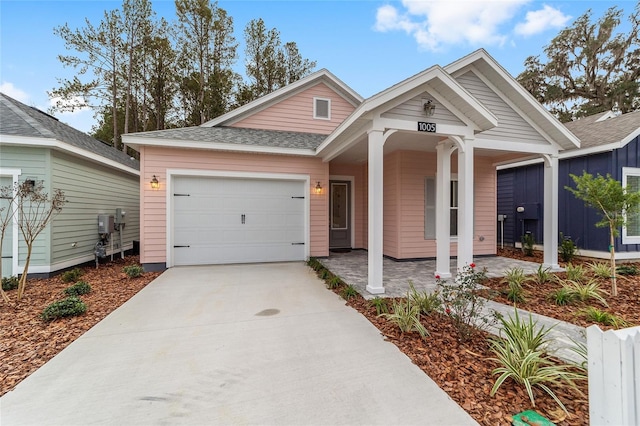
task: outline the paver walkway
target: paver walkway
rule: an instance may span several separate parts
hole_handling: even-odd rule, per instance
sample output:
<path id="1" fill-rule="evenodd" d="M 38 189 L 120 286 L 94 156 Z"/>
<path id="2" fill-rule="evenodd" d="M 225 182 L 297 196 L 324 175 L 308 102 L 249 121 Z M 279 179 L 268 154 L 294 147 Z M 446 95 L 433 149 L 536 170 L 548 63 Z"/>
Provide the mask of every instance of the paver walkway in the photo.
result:
<path id="1" fill-rule="evenodd" d="M 395 261 L 385 258 L 383 262 L 383 284 L 386 292 L 379 297 L 400 297 L 405 296 L 409 288 L 410 281 L 418 291 L 433 292 L 436 288 L 436 280 L 434 276 L 435 266 L 435 260 Z M 375 297 L 366 290 L 368 271 L 367 266 L 368 260 L 366 251 L 357 250 L 344 253 L 331 253 L 328 258 L 319 259 L 321 263 L 333 273 L 341 277 L 343 281 L 354 286 L 365 299 L 371 299 Z M 550 333 L 552 339 L 550 352 L 562 359 L 574 361 L 580 361 L 579 356 L 568 348 L 574 346 L 574 342 L 586 343 L 585 328 L 552 318 L 519 309 L 519 314 L 526 318 L 530 314 L 539 326 L 554 327 Z M 516 267 L 522 268 L 526 274 L 533 274 L 539 267 L 538 263 L 496 256 L 474 258 L 476 268 L 486 268 L 488 277 L 502 277 L 508 269 Z M 513 315 L 514 307 L 487 300 L 485 307 L 485 314 L 490 315 L 497 312 L 503 315 Z M 452 258 L 451 265 L 452 274 L 456 269 L 456 260 Z M 494 334 L 499 333 L 499 329 L 494 326 L 487 329 Z"/>

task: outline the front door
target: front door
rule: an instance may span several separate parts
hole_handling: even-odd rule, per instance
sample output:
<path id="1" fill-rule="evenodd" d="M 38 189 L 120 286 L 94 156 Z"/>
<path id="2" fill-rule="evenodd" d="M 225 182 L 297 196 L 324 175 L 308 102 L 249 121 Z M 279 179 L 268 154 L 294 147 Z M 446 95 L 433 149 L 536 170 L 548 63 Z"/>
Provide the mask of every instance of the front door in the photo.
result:
<path id="1" fill-rule="evenodd" d="M 351 248 L 352 244 L 351 239 L 351 226 L 350 209 L 351 185 L 349 181 L 330 181 L 330 203 L 329 207 L 330 233 L 330 248 Z"/>

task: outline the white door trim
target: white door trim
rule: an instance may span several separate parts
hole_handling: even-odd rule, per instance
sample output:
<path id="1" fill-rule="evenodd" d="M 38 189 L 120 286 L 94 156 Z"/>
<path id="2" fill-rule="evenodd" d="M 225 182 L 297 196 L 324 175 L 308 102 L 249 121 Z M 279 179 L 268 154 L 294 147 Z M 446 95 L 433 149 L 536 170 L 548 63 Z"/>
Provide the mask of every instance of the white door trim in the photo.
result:
<path id="1" fill-rule="evenodd" d="M 339 175 L 329 175 L 329 181 L 346 181 L 350 182 L 350 193 L 350 210 L 349 214 L 350 216 L 351 238 L 351 248 L 354 248 L 355 244 L 355 176 Z"/>
<path id="2" fill-rule="evenodd" d="M 304 182 L 306 189 L 305 193 L 304 212 L 305 258 L 308 259 L 310 255 L 310 207 L 311 185 L 310 175 L 299 174 L 248 172 L 213 170 L 175 169 L 167 169 L 166 184 L 166 263 L 167 268 L 174 266 L 174 250 L 173 252 L 174 235 L 173 179 L 176 177 L 214 177 L 237 178 L 253 179 L 276 180 L 291 180 Z"/>
<path id="3" fill-rule="evenodd" d="M 14 214 L 12 222 L 12 275 L 18 275 L 18 263 L 19 251 L 18 244 L 19 240 L 18 231 L 18 224 L 17 219 Z M 0 176 L 10 176 L 12 179 L 12 183 L 15 185 L 19 183 L 19 177 L 22 173 L 21 169 L 7 168 L 0 168 Z"/>

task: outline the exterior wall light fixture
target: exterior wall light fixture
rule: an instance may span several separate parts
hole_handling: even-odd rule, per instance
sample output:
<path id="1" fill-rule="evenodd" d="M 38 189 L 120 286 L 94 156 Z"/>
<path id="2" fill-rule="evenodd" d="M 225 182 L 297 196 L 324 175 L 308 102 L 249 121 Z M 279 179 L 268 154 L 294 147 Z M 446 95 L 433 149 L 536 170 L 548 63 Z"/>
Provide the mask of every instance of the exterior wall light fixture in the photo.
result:
<path id="1" fill-rule="evenodd" d="M 159 182 L 156 176 L 157 175 L 153 175 L 153 177 L 151 181 L 150 182 L 151 188 L 154 190 L 158 190 L 160 185 L 159 186 Z"/>
<path id="2" fill-rule="evenodd" d="M 322 194 L 322 189 L 323 189 L 319 181 L 318 181 L 316 186 L 315 187 L 315 193 L 318 194 Z"/>
<path id="3" fill-rule="evenodd" d="M 435 111 L 435 105 L 431 99 L 423 99 L 423 109 L 427 117 L 428 116 L 433 116 Z"/>

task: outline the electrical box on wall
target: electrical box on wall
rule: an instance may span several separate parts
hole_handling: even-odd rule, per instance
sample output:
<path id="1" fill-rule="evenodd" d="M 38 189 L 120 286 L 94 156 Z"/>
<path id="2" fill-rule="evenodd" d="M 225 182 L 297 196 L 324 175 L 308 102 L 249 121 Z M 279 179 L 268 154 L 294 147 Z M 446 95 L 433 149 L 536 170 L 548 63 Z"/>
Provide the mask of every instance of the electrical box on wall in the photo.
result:
<path id="1" fill-rule="evenodd" d="M 124 224 L 125 222 L 125 220 L 126 212 L 121 209 L 122 208 L 118 208 L 117 207 L 115 216 L 114 221 L 115 224 Z"/>
<path id="2" fill-rule="evenodd" d="M 106 214 L 99 214 L 98 217 L 98 234 L 109 234 L 114 232 L 114 216 Z"/>

